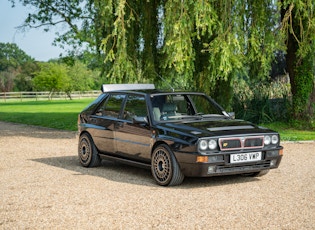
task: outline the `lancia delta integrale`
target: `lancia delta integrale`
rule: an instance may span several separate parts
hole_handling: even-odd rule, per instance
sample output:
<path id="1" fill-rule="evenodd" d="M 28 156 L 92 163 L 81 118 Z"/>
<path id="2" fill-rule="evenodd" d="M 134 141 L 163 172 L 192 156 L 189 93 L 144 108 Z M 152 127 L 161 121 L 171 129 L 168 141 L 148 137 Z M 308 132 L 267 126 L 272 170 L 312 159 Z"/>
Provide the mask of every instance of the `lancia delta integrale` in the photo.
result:
<path id="1" fill-rule="evenodd" d="M 158 184 L 164 186 L 180 185 L 185 177 L 204 177 L 239 174 L 250 176 L 260 176 L 279 166 L 283 152 L 278 133 L 269 129 L 263 128 L 246 121 L 236 119 L 206 94 L 197 92 L 168 92 L 156 90 L 153 84 L 110 84 L 102 86 L 102 94 L 80 113 L 78 119 L 78 129 L 79 133 L 78 154 L 81 164 L 85 167 L 92 167 L 100 165 L 102 159 L 113 160 L 150 169 L 155 180 Z"/>

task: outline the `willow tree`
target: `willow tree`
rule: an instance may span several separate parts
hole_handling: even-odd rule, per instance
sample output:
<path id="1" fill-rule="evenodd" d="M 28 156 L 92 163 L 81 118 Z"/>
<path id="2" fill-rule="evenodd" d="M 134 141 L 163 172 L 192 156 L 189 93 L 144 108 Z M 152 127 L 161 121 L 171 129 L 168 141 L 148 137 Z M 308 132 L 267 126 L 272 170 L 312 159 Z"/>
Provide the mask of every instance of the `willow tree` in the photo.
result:
<path id="1" fill-rule="evenodd" d="M 230 105 L 233 84 L 237 83 L 237 78 L 244 77 L 250 80 L 262 80 L 268 77 L 276 54 L 279 50 L 287 52 L 287 63 L 292 85 L 294 108 L 298 108 L 295 114 L 305 111 L 310 98 L 314 65 L 314 0 L 176 0 L 148 0 L 142 1 L 133 0 L 19 0 L 25 5 L 30 5 L 38 9 L 25 20 L 25 26 L 47 28 L 62 23 L 68 26 L 68 31 L 57 37 L 57 41 L 70 43 L 91 49 L 97 56 L 98 63 L 103 67 L 104 82 L 119 83 L 145 81 L 155 82 L 160 85 L 171 85 L 175 88 L 202 90 L 211 95 L 226 107 Z M 310 88 L 304 89 L 305 84 Z M 296 106 L 302 104 L 301 108 Z"/>
<path id="2" fill-rule="evenodd" d="M 107 3 L 110 3 L 106 6 L 111 9 L 114 16 L 112 28 L 103 39 L 101 47 L 105 55 L 105 63 L 111 66 L 110 70 L 106 73 L 107 80 L 112 83 L 119 83 L 145 81 L 147 80 L 154 81 L 159 74 L 158 45 L 158 41 L 161 30 L 159 26 L 159 16 L 158 14 L 161 4 L 159 0 L 141 1 L 114 0 Z"/>
<path id="3" fill-rule="evenodd" d="M 281 1 L 282 30 L 284 33 L 284 38 L 287 48 L 286 56 L 287 68 L 290 77 L 291 89 L 293 98 L 292 103 L 293 117 L 296 119 L 302 119 L 307 120 L 314 119 L 315 101 L 315 88 L 314 84 L 315 80 L 315 32 L 315 5 L 314 0 L 295 0 L 285 1 Z"/>
<path id="4" fill-rule="evenodd" d="M 277 9 L 272 0 L 267 1 L 263 0 L 251 1 L 241 0 L 195 1 L 174 1 L 168 0 L 165 5 L 165 15 L 164 19 L 165 31 L 165 43 L 163 50 L 166 56 L 163 67 L 168 69 L 172 72 L 177 72 L 171 77 L 180 76 L 176 81 L 180 85 L 201 89 L 211 95 L 224 106 L 228 106 L 232 97 L 232 91 L 233 83 L 237 76 L 247 76 L 250 78 L 259 80 L 267 77 L 273 60 L 275 51 L 281 48 L 281 44 L 279 39 L 280 33 L 276 31 L 275 25 L 280 23 L 280 14 Z"/>

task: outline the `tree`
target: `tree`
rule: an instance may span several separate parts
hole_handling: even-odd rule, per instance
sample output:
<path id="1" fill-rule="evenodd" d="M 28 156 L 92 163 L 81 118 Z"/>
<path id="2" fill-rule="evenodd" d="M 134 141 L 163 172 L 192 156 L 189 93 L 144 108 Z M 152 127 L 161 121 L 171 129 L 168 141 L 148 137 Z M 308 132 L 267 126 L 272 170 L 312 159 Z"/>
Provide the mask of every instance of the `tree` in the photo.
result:
<path id="1" fill-rule="evenodd" d="M 70 66 L 63 63 L 59 60 L 55 60 L 47 63 L 40 63 L 40 70 L 35 75 L 33 82 L 34 88 L 39 91 L 39 90 L 48 91 L 50 92 L 49 99 L 55 92 L 65 92 L 71 100 L 71 93 L 74 91 L 83 91 L 88 90 L 95 89 L 95 82 L 99 72 L 92 71 L 86 68 L 86 67 L 82 62 L 76 61 Z"/>
<path id="2" fill-rule="evenodd" d="M 12 91 L 12 90 L 14 86 L 14 80 L 16 76 L 16 73 L 13 71 L 10 70 L 6 71 L 0 71 L 0 91 L 5 92 L 7 92 Z"/>
<path id="3" fill-rule="evenodd" d="M 81 91 L 92 90 L 97 88 L 98 89 L 100 84 L 96 85 L 97 79 L 99 75 L 99 73 L 95 71 L 89 70 L 83 63 L 79 61 L 75 61 L 75 62 L 72 66 L 68 66 L 68 70 L 67 72 L 71 80 L 71 84 L 69 84 L 69 87 L 67 91 L 71 92 L 72 91 Z"/>
<path id="4" fill-rule="evenodd" d="M 14 84 L 16 77 L 20 74 L 22 70 L 24 65 L 29 65 L 26 63 L 30 63 L 34 62 L 34 59 L 29 56 L 15 44 L 13 43 L 0 43 L 0 90 L 5 92 L 14 90 Z"/>
<path id="5" fill-rule="evenodd" d="M 111 25 L 111 18 L 113 17 L 107 9 L 107 5 L 112 1 L 96 0 L 15 0 L 9 0 L 14 8 L 17 1 L 18 1 L 25 6 L 32 6 L 35 12 L 30 12 L 24 22 L 20 29 L 37 28 L 43 28 L 44 31 L 49 31 L 51 28 L 60 26 L 65 33 L 56 32 L 56 37 L 53 43 L 54 45 L 58 45 L 62 48 L 64 48 L 66 44 L 72 46 L 72 50 L 68 50 L 69 54 L 73 56 L 79 55 L 82 53 L 92 53 L 94 57 L 92 58 L 97 60 L 97 65 L 92 65 L 95 67 L 99 67 L 104 68 L 103 61 L 104 57 L 100 49 L 101 41 L 106 35 L 105 33 Z"/>
<path id="6" fill-rule="evenodd" d="M 12 68 L 16 69 L 23 64 L 27 62 L 34 61 L 34 59 L 29 56 L 14 43 L 0 43 L 0 71 L 9 70 L 7 69 Z"/>
<path id="7" fill-rule="evenodd" d="M 23 64 L 19 67 L 18 72 L 14 80 L 14 91 L 33 91 L 33 79 L 38 71 L 40 70 L 40 68 L 37 62 L 30 61 Z"/>
<path id="8" fill-rule="evenodd" d="M 37 73 L 33 80 L 34 86 L 36 90 L 47 90 L 50 92 L 49 97 L 51 100 L 51 96 L 56 92 L 65 91 L 63 92 L 68 92 L 69 89 L 71 84 L 71 80 L 67 72 L 67 67 L 64 65 L 56 63 L 51 62 L 49 63 L 41 63 L 40 66 L 41 70 Z"/>
<path id="9" fill-rule="evenodd" d="M 315 3 L 311 0 L 298 0 L 284 1 L 282 0 L 281 10 L 282 28 L 286 45 L 286 54 L 287 70 L 290 77 L 291 89 L 293 98 L 292 99 L 292 103 L 293 117 L 296 119 L 314 119 L 315 101 L 315 87 L 314 83 L 315 69 L 315 55 L 314 51 L 315 47 Z"/>
<path id="10" fill-rule="evenodd" d="M 75 47 L 85 47 L 89 53 L 95 54 L 97 66 L 102 66 L 101 72 L 105 82 L 112 83 L 119 83 L 143 81 L 153 81 L 160 86 L 170 85 L 175 88 L 196 89 L 205 91 L 229 109 L 231 102 L 233 84 L 237 83 L 239 77 L 246 78 L 250 81 L 260 81 L 268 78 L 274 61 L 280 52 L 287 51 L 287 64 L 292 86 L 293 102 L 294 108 L 299 108 L 294 113 L 297 118 L 310 106 L 311 91 L 314 87 L 311 79 L 314 74 L 314 26 L 314 0 L 215 0 L 194 1 L 190 0 L 170 0 L 166 1 L 158 0 L 140 1 L 128 0 L 19 0 L 25 5 L 31 5 L 37 10 L 30 14 L 25 22 L 25 26 L 32 27 L 43 27 L 47 30 L 52 26 L 63 24 L 69 26 L 66 33 L 58 35 L 56 42 L 71 44 Z"/>

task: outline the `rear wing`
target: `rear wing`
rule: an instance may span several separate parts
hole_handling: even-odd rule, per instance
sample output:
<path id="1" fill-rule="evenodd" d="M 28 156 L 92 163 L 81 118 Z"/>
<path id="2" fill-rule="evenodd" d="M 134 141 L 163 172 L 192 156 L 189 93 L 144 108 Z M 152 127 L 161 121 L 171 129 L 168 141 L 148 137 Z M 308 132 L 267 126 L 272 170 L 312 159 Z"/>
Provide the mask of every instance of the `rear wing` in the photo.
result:
<path id="1" fill-rule="evenodd" d="M 155 89 L 155 88 L 154 84 L 103 84 L 101 88 L 102 92 L 116 91 L 127 90 L 150 90 Z"/>

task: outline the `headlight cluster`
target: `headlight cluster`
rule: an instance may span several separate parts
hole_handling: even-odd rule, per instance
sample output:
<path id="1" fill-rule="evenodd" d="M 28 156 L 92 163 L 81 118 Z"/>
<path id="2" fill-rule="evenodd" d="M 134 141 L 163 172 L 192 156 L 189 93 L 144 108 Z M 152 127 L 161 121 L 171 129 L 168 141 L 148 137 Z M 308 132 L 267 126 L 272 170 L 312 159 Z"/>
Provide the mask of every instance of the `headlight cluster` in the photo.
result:
<path id="1" fill-rule="evenodd" d="M 213 150 L 217 149 L 217 140 L 213 139 L 203 139 L 201 140 L 200 140 L 198 145 L 199 149 L 199 150 L 203 151 L 208 150 Z"/>
<path id="2" fill-rule="evenodd" d="M 279 142 L 279 138 L 278 135 L 267 135 L 265 136 L 264 137 L 264 144 L 267 145 L 272 144 L 276 144 Z"/>

